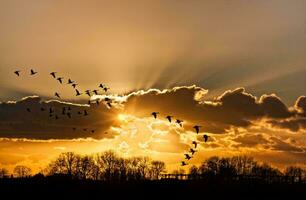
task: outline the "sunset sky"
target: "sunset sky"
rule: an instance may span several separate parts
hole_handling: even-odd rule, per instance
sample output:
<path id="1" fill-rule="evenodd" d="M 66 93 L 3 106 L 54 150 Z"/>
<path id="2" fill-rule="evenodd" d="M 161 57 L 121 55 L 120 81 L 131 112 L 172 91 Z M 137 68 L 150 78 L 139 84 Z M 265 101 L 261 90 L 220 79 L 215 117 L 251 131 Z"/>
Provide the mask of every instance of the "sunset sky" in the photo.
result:
<path id="1" fill-rule="evenodd" d="M 166 162 L 169 170 L 177 169 L 194 141 L 199 141 L 198 151 L 189 163 L 197 165 L 210 156 L 249 155 L 262 162 L 266 162 L 281 168 L 288 165 L 298 165 L 306 168 L 306 96 L 306 31 L 306 0 L 241 1 L 237 0 L 198 1 L 176 0 L 157 1 L 137 0 L 108 1 L 98 0 L 0 0 L 0 166 L 10 169 L 19 164 L 30 166 L 36 173 L 61 152 L 72 151 L 83 154 L 91 154 L 111 149 L 124 156 L 146 156 Z M 87 105 L 88 95 L 76 97 L 74 89 L 67 84 L 68 77 L 77 82 L 79 91 L 99 89 L 99 84 L 103 83 L 110 87 L 109 92 L 91 96 L 91 100 L 109 98 L 113 101 L 111 109 L 103 102 L 98 105 Z M 61 116 L 59 120 L 50 119 L 48 114 L 39 111 L 43 107 L 47 109 L 51 107 L 60 114 L 62 107 L 71 107 L 72 119 Z M 183 120 L 183 128 L 166 120 L 167 114 Z M 49 75 L 56 70 L 58 77 L 64 77 L 64 84 L 60 84 Z M 196 124 L 201 125 L 200 134 L 196 134 L 192 127 Z M 88 110 L 89 116 L 85 117 L 78 116 L 77 112 Z M 210 136 L 208 143 L 203 143 L 203 133 Z M 154 110 L 160 113 L 156 120 L 150 115 Z M 33 76 L 29 75 L 30 69 L 35 69 L 38 73 Z M 61 93 L 61 100 L 53 96 L 55 92 Z M 21 70 L 19 78 L 13 72 L 17 70 Z"/>

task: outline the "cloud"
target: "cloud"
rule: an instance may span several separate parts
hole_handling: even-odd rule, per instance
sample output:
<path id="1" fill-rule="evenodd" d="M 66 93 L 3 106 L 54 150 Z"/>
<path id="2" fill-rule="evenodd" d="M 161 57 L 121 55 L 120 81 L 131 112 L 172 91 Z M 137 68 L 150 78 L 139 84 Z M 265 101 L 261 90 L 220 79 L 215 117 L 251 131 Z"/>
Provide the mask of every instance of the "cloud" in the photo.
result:
<path id="1" fill-rule="evenodd" d="M 17 101 L 11 101 L 3 103 L 0 103 L 0 137 L 5 138 L 16 138 L 39 139 L 62 139 L 85 138 L 90 137 L 100 139 L 106 136 L 104 132 L 112 126 L 117 124 L 116 120 L 118 109 L 115 108 L 109 109 L 105 106 L 103 104 L 98 107 L 94 105 L 89 106 L 84 104 L 75 104 L 67 102 L 55 101 L 57 100 L 43 101 L 39 96 L 30 96 Z M 66 113 L 71 113 L 71 118 L 61 113 L 64 107 L 66 108 Z M 52 117 L 50 117 L 49 109 L 53 109 Z M 85 109 L 88 113 L 88 116 L 84 116 Z M 68 106 L 72 110 L 68 111 Z M 55 115 L 59 117 L 55 120 Z M 26 111 L 30 108 L 30 112 Z M 76 127 L 76 131 L 72 129 Z M 94 129 L 94 133 L 90 132 Z M 41 110 L 43 107 L 44 111 Z"/>
<path id="2" fill-rule="evenodd" d="M 192 125 L 197 124 L 202 125 L 201 132 L 206 132 L 218 134 L 227 133 L 233 128 L 246 128 L 256 124 L 261 120 L 265 120 L 273 128 L 284 129 L 288 129 L 295 132 L 306 128 L 305 109 L 305 97 L 301 96 L 292 108 L 287 107 L 280 98 L 273 94 L 269 95 L 265 94 L 258 98 L 251 94 L 246 92 L 244 88 L 237 88 L 233 90 L 227 90 L 221 95 L 209 100 L 205 98 L 208 92 L 206 89 L 194 85 L 192 86 L 185 86 L 162 90 L 154 89 L 136 91 L 122 96 L 114 96 L 110 95 L 109 98 L 113 98 L 117 105 L 109 110 L 103 103 L 100 106 L 63 102 L 55 100 L 43 101 L 39 96 L 30 96 L 15 102 L 4 102 L 0 103 L 0 137 L 5 138 L 50 139 L 67 139 L 88 138 L 101 139 L 106 137 L 105 131 L 112 127 L 119 127 L 124 122 L 117 117 L 121 113 L 125 113 L 139 118 L 150 117 L 151 111 L 156 111 L 160 112 L 158 119 L 166 121 L 165 116 L 169 115 L 173 115 L 175 119 L 183 119 L 184 130 L 193 130 Z M 72 117 L 70 120 L 66 115 L 62 115 L 62 111 L 63 107 L 70 107 Z M 55 120 L 53 115 L 50 119 L 48 111 L 51 107 L 60 119 Z M 78 112 L 83 113 L 85 109 L 89 113 L 88 116 L 79 115 Z M 163 130 L 168 129 L 163 123 Z M 32 112 L 27 112 L 28 107 Z M 76 127 L 76 132 L 71 128 Z M 46 111 L 40 111 L 42 107 Z M 90 130 L 95 130 L 94 134 Z M 84 128 L 88 130 L 83 131 Z M 108 138 L 112 136 L 107 135 Z"/>

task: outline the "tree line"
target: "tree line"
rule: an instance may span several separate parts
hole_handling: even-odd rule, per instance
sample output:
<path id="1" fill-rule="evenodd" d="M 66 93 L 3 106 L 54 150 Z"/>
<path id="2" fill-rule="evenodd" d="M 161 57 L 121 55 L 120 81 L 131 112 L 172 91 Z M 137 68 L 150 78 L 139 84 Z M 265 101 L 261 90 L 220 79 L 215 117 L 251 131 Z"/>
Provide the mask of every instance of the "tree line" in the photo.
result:
<path id="1" fill-rule="evenodd" d="M 92 155 L 81 155 L 71 152 L 66 152 L 61 154 L 54 160 L 43 170 L 34 176 L 61 177 L 68 177 L 73 179 L 84 180 L 120 181 L 139 180 L 157 180 L 163 178 L 173 178 L 183 175 L 191 180 L 206 179 L 215 179 L 230 180 L 240 178 L 253 178 L 268 181 L 274 181 L 285 180 L 289 177 L 288 181 L 293 182 L 300 182 L 305 180 L 305 170 L 299 167 L 291 166 L 282 171 L 265 163 L 260 163 L 256 161 L 251 157 L 246 156 L 222 157 L 213 156 L 207 159 L 199 166 L 191 166 L 187 174 L 184 169 L 175 170 L 168 174 L 166 172 L 166 165 L 163 161 L 152 160 L 148 157 L 135 157 L 125 158 L 118 156 L 114 151 L 105 151 L 105 152 Z M 25 166 L 18 166 L 14 168 L 12 177 L 21 178 L 31 177 L 31 169 Z M 8 170 L 2 168 L 0 171 L 0 178 L 6 178 L 10 177 Z"/>

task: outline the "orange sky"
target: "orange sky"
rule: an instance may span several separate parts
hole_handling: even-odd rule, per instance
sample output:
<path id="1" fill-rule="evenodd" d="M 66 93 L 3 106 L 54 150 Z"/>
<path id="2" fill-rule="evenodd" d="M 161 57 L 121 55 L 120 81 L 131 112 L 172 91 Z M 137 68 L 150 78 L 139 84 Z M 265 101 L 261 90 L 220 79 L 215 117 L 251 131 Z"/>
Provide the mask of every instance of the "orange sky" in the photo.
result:
<path id="1" fill-rule="evenodd" d="M 1 0 L 0 6 L 0 167 L 12 168 L 18 164 L 30 165 L 36 173 L 61 152 L 74 151 L 83 154 L 90 154 L 112 149 L 124 156 L 146 155 L 166 162 L 170 170 L 178 168 L 184 154 L 190 147 L 193 140 L 200 142 L 199 151 L 191 162 L 195 164 L 212 155 L 228 156 L 246 154 L 279 167 L 287 165 L 306 165 L 306 145 L 305 140 L 306 124 L 305 87 L 306 63 L 305 58 L 306 2 L 302 0 L 240 1 L 186 1 L 182 0 L 156 1 L 144 0 L 121 1 L 91 0 L 87 1 L 51 0 L 40 1 L 32 0 Z M 110 98 L 113 106 L 109 108 L 105 103 L 90 106 L 83 104 L 90 98 L 85 95 L 75 98 L 75 92 L 66 82 L 69 77 L 79 84 L 77 88 L 83 93 L 87 89 L 97 89 L 100 83 L 105 83 L 111 88 L 109 92 L 93 96 L 91 100 Z M 72 108 L 72 120 L 60 116 L 59 121 L 51 120 L 39 109 L 53 107 L 58 114 L 64 106 Z M 183 128 L 167 122 L 165 115 L 172 115 L 184 121 Z M 64 84 L 60 84 L 48 74 L 52 71 L 58 71 L 57 76 L 65 77 Z M 195 123 L 202 125 L 201 132 L 197 137 L 192 127 Z M 77 113 L 86 110 L 90 113 L 87 118 L 80 117 Z M 160 112 L 158 119 L 154 120 L 151 115 L 152 110 Z M 203 133 L 211 136 L 208 143 L 203 144 Z M 38 75 L 30 76 L 28 72 L 32 68 L 38 71 Z M 60 92 L 62 99 L 54 100 L 54 92 Z M 21 77 L 14 75 L 14 70 L 21 70 Z M 30 106 L 32 113 L 25 112 Z"/>

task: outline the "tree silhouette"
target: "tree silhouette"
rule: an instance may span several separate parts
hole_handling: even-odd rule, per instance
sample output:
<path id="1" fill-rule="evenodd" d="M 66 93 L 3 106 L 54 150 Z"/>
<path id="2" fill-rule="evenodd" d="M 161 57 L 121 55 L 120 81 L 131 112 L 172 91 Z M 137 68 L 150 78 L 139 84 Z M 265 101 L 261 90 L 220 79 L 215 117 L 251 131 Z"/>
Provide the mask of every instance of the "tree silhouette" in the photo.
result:
<path id="1" fill-rule="evenodd" d="M 151 178 L 154 179 L 159 179 L 160 174 L 164 172 L 165 172 L 166 168 L 166 166 L 164 162 L 160 161 L 152 161 L 151 164 L 150 173 L 151 171 Z"/>
<path id="2" fill-rule="evenodd" d="M 20 165 L 19 165 L 15 167 L 14 170 L 14 175 L 19 178 L 23 178 L 28 177 L 31 175 L 31 169 L 28 167 Z"/>
<path id="3" fill-rule="evenodd" d="M 4 178 L 8 177 L 8 170 L 4 168 L 1 168 L 0 171 L 0 178 Z"/>

